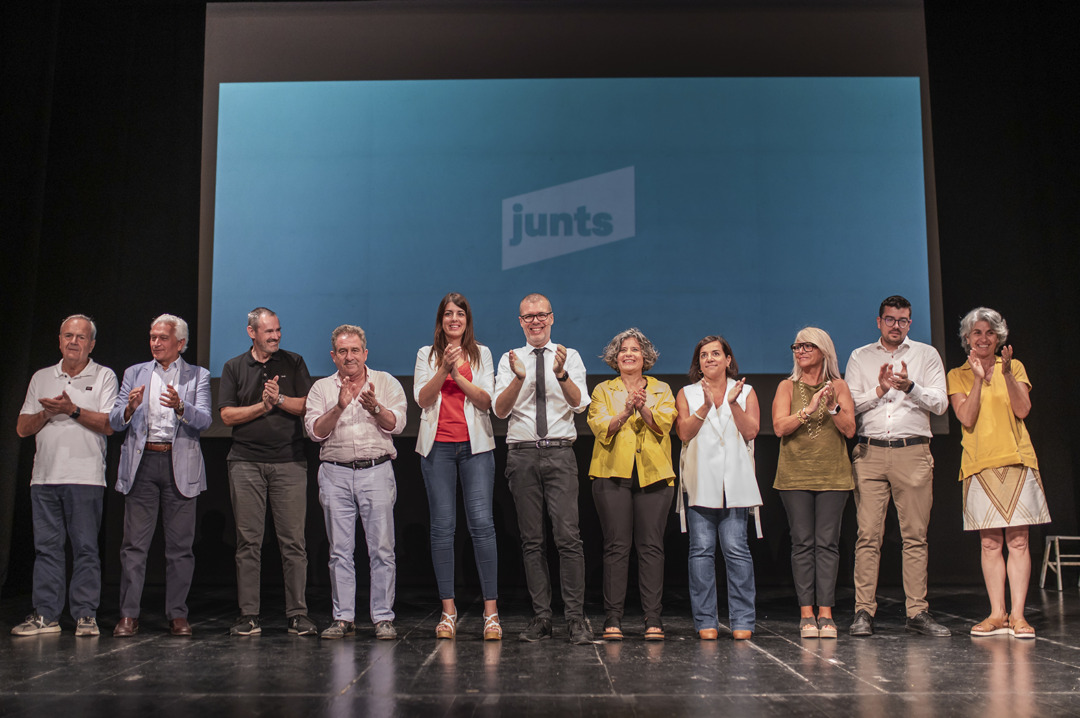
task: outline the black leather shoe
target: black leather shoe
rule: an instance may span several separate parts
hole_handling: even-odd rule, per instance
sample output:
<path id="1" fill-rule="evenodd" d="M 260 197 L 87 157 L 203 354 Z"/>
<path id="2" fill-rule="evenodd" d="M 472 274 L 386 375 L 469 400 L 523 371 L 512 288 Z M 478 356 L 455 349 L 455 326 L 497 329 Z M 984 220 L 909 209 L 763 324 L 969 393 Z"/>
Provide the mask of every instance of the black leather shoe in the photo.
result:
<path id="1" fill-rule="evenodd" d="M 585 645 L 592 644 L 593 640 L 593 635 L 591 630 L 583 619 L 572 619 L 568 621 L 568 638 L 570 643 L 576 645 Z"/>
<path id="2" fill-rule="evenodd" d="M 951 636 L 951 631 L 934 620 L 932 616 L 925 610 L 914 617 L 906 619 L 906 628 L 907 631 L 935 637 L 947 637 Z"/>
<path id="3" fill-rule="evenodd" d="M 866 610 L 859 610 L 856 614 L 855 618 L 849 630 L 850 635 L 855 636 L 870 636 L 874 634 L 873 618 Z"/>
<path id="4" fill-rule="evenodd" d="M 525 642 L 534 642 L 551 638 L 552 636 L 552 628 L 550 618 L 534 617 L 519 636 L 519 640 Z"/>

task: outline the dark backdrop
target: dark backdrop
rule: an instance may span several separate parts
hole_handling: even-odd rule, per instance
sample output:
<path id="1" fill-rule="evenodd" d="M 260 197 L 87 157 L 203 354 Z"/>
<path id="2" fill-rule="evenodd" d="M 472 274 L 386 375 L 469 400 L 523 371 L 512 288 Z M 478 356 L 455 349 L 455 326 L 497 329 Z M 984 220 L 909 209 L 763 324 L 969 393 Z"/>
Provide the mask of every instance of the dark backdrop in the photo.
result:
<path id="1" fill-rule="evenodd" d="M 32 371 L 58 360 L 56 337 L 60 319 L 76 311 L 93 315 L 100 326 L 95 360 L 118 371 L 147 357 L 148 320 L 165 310 L 189 318 L 196 336 L 204 2 L 66 2 L 42 0 L 32 3 L 5 3 L 0 11 L 0 182 L 0 240 L 3 251 L 3 339 L 0 369 L 0 584 L 9 593 L 28 592 L 33 555 L 28 486 L 35 442 L 15 436 L 16 418 Z M 1029 421 L 1055 522 L 1032 532 L 1034 557 L 1039 557 L 1044 533 L 1076 534 L 1078 493 L 1074 485 L 1075 445 L 1070 433 L 1078 407 L 1077 270 L 1077 72 L 1076 13 L 1062 3 L 1050 9 L 1019 3 L 969 13 L 944 0 L 930 0 L 926 12 L 944 308 L 947 336 L 946 367 L 963 363 L 954 327 L 965 311 L 981 303 L 1002 310 L 1012 330 L 1010 339 L 1035 384 Z M 930 534 L 931 584 L 981 584 L 977 539 L 960 531 L 959 438 L 953 418 L 953 432 L 933 441 L 938 490 Z M 224 466 L 228 439 L 205 439 L 210 488 L 199 500 L 196 583 L 232 584 L 232 524 Z M 398 555 L 400 584 L 434 587 L 427 549 L 427 510 L 412 438 L 399 441 Z M 789 584 L 787 524 L 775 492 L 765 491 L 765 540 L 752 543 L 761 584 Z M 523 585 L 513 504 L 501 479 L 495 495 L 502 585 Z M 117 580 L 122 500 L 110 488 L 101 535 L 107 582 Z M 327 584 L 327 545 L 312 483 L 308 526 L 311 582 Z M 582 522 L 591 591 L 599 586 L 601 534 L 586 484 L 582 486 Z M 668 582 L 685 586 L 686 545 L 673 515 L 668 534 Z M 882 583 L 899 584 L 899 536 L 892 522 L 883 553 Z M 765 435 L 757 441 L 761 485 L 770 486 L 779 442 Z M 461 582 L 477 585 L 463 520 L 459 532 Z M 854 525 L 850 505 L 844 528 L 844 576 L 850 577 Z M 280 583 L 276 548 L 267 540 L 264 581 Z M 874 340 L 873 307 L 854 308 L 852 320 L 866 323 L 867 342 Z M 581 467 L 586 467 L 592 442 L 586 435 L 577 446 Z M 119 441 L 110 439 L 110 484 L 114 481 Z M 162 580 L 158 550 L 147 580 Z M 887 258 L 882 257 L 882 292 L 888 295 Z M 506 451 L 500 442 L 496 453 L 500 478 Z M 115 603 L 115 587 L 106 589 L 102 605 Z M 838 281 L 842 281 L 844 257 L 836 257 Z M 772 395 L 761 392 L 766 412 Z"/>

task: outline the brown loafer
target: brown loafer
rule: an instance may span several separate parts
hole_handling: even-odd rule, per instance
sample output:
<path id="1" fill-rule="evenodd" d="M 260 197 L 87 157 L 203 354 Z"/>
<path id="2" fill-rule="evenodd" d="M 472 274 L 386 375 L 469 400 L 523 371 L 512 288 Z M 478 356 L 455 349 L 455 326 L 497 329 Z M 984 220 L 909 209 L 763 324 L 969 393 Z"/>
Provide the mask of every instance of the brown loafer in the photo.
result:
<path id="1" fill-rule="evenodd" d="M 700 640 L 717 640 L 718 636 L 718 630 L 710 628 L 711 629 L 703 629 L 698 632 Z"/>
<path id="2" fill-rule="evenodd" d="M 187 618 L 181 618 L 170 619 L 170 633 L 175 636 L 188 637 L 192 636 L 192 630 Z"/>
<path id="3" fill-rule="evenodd" d="M 122 617 L 120 621 L 114 628 L 113 633 L 114 637 L 130 637 L 135 635 L 139 629 L 138 618 Z"/>
<path id="4" fill-rule="evenodd" d="M 752 631 L 748 630 L 734 630 L 732 633 L 733 640 L 739 641 L 742 640 L 749 640 L 752 636 Z"/>

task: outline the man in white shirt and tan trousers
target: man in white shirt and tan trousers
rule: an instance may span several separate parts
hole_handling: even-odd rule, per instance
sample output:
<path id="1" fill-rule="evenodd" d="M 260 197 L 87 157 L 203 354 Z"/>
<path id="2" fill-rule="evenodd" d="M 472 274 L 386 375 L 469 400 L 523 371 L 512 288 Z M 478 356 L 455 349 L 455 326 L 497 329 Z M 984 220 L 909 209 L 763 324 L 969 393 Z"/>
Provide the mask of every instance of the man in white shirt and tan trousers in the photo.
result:
<path id="1" fill-rule="evenodd" d="M 881 302 L 877 322 L 880 340 L 852 351 L 845 374 L 855 404 L 858 444 L 853 452 L 854 495 L 857 509 L 858 533 L 855 554 L 856 615 L 849 632 L 854 636 L 873 635 L 881 547 L 890 496 L 896 506 L 903 544 L 903 581 L 906 598 L 906 631 L 943 638 L 950 635 L 949 629 L 936 622 L 929 612 L 926 599 L 928 554 L 926 537 L 933 497 L 933 460 L 929 445 L 931 437 L 930 414 L 944 414 L 948 404 L 944 369 L 940 356 L 932 346 L 907 339 L 911 324 L 911 304 L 903 296 L 892 295 Z"/>

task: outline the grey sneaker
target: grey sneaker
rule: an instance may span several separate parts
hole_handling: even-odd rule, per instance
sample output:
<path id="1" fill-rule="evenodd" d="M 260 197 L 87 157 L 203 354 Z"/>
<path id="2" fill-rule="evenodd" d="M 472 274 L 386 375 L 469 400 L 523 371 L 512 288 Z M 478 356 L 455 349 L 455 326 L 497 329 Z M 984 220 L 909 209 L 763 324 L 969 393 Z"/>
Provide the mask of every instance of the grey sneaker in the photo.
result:
<path id="1" fill-rule="evenodd" d="M 30 636 L 44 634 L 60 633 L 61 629 L 57 621 L 47 621 L 40 615 L 35 613 L 27 616 L 24 622 L 16 626 L 11 630 L 11 634 L 15 636 Z"/>
<path id="2" fill-rule="evenodd" d="M 391 621 L 386 620 L 376 623 L 375 628 L 375 638 L 381 640 L 393 640 L 397 638 L 397 632 Z"/>
<path id="3" fill-rule="evenodd" d="M 341 620 L 334 620 L 327 629 L 323 630 L 320 636 L 324 639 L 340 639 L 347 636 L 351 636 L 355 634 L 355 626 L 353 622 Z"/>
<path id="4" fill-rule="evenodd" d="M 288 618 L 288 633 L 294 635 L 303 636 L 314 635 L 318 635 L 318 629 L 316 624 L 306 615 L 297 615 Z"/>
<path id="5" fill-rule="evenodd" d="M 260 618 L 256 615 L 242 615 L 231 627 L 229 633 L 233 636 L 247 636 L 261 634 L 262 630 L 260 624 Z"/>
<path id="6" fill-rule="evenodd" d="M 75 634 L 78 637 L 94 637 L 100 635 L 100 631 L 96 621 L 96 617 L 83 617 L 78 619 Z"/>

